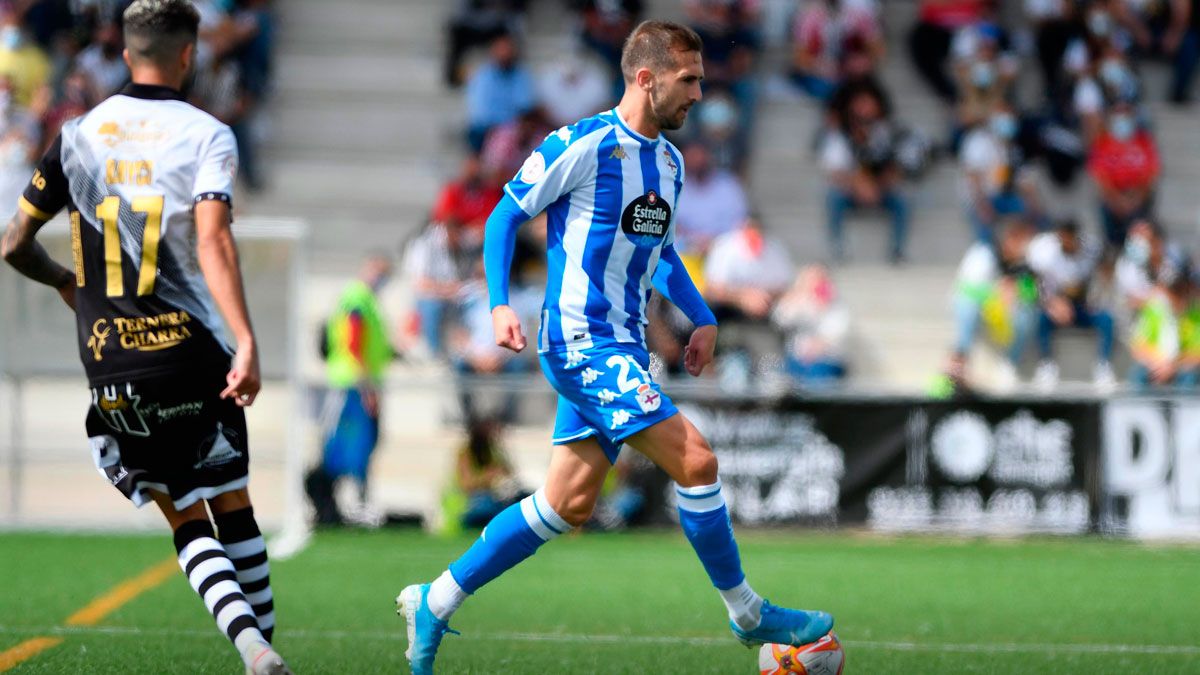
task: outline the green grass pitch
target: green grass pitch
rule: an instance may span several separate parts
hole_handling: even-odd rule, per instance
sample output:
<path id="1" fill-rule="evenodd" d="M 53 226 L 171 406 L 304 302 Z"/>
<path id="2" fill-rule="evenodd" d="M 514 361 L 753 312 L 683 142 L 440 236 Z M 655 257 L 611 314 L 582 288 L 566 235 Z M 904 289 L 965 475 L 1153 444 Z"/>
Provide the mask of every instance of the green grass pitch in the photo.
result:
<path id="1" fill-rule="evenodd" d="M 778 531 L 741 533 L 743 558 L 751 583 L 773 602 L 831 610 L 847 652 L 847 673 L 1121 673 L 1200 673 L 1200 550 L 1184 547 L 1151 547 L 1094 539 L 1042 539 L 998 542 L 920 538 L 895 539 Z M 447 636 L 438 663 L 442 673 L 755 673 L 756 653 L 736 644 L 726 628 L 723 607 L 680 533 L 667 531 L 631 534 L 566 536 L 470 599 L 451 623 L 463 636 Z M 133 600 L 93 628 L 62 629 L 64 619 L 93 598 L 171 554 L 169 537 L 8 533 L 0 538 L 0 652 L 37 635 L 61 635 L 65 642 L 19 665 L 12 673 L 240 673 L 240 663 L 180 574 Z M 406 583 L 434 578 L 472 539 L 438 539 L 414 531 L 322 532 L 298 557 L 272 565 L 278 620 L 277 647 L 300 673 L 404 673 L 403 623 L 394 613 L 393 598 Z"/>

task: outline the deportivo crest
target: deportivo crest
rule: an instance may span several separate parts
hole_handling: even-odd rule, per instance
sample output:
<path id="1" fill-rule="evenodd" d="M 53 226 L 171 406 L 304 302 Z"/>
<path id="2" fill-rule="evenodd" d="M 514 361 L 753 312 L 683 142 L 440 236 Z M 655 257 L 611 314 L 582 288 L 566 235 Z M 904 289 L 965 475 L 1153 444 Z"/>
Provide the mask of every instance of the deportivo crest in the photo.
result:
<path id="1" fill-rule="evenodd" d="M 668 167 L 671 171 L 673 175 L 678 176 L 678 166 L 672 157 L 670 151 L 664 148 L 663 152 L 664 160 Z"/>
<path id="2" fill-rule="evenodd" d="M 622 215 L 621 223 L 622 231 L 635 245 L 645 248 L 651 248 L 660 244 L 665 237 L 671 220 L 671 209 L 666 200 L 662 199 L 653 189 L 631 201 L 626 207 Z"/>
<path id="3" fill-rule="evenodd" d="M 639 406 L 644 413 L 649 413 L 658 410 L 661 405 L 661 395 L 650 384 L 641 384 L 637 389 L 637 402 Z"/>

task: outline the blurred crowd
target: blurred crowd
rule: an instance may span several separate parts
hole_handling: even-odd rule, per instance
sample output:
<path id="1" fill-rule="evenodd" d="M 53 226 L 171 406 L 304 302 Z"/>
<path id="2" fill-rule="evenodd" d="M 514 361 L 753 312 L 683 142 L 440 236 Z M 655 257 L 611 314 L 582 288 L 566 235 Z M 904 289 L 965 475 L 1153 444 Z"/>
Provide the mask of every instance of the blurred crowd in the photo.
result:
<path id="1" fill-rule="evenodd" d="M 120 90 L 130 79 L 123 57 L 122 13 L 132 0 L 6 0 L 0 3 L 0 202 L 13 205 L 32 172 L 33 164 L 53 141 L 62 125 Z M 195 78 L 187 94 L 191 102 L 233 127 L 240 155 L 240 171 L 247 189 L 257 189 L 263 179 L 254 147 L 263 127 L 256 118 L 260 103 L 270 92 L 274 27 L 270 0 L 196 0 L 201 15 L 200 40 L 196 53 Z"/>

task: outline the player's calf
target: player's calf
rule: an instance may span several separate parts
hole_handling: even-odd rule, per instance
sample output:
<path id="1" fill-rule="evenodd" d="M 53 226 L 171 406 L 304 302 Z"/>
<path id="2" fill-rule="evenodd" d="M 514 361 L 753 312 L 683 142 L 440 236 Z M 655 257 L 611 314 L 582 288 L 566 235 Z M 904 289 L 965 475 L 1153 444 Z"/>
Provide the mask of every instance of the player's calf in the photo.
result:
<path id="1" fill-rule="evenodd" d="M 219 539 L 235 569 L 237 581 L 254 612 L 260 630 L 267 641 L 272 643 L 275 624 L 273 596 L 270 580 L 270 568 L 265 543 L 250 506 L 222 513 L 217 511 L 218 505 L 214 502 L 214 519 Z"/>

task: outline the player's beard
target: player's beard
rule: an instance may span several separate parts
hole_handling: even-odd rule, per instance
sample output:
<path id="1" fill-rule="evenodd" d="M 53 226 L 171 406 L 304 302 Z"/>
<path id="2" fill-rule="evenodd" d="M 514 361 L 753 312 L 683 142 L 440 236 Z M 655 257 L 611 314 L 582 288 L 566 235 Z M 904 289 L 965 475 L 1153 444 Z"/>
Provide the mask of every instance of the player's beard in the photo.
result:
<path id="1" fill-rule="evenodd" d="M 663 93 L 665 86 L 656 85 L 650 89 L 649 95 L 651 111 L 660 130 L 672 131 L 680 129 L 686 120 L 687 108 L 680 104 L 668 100 Z"/>

